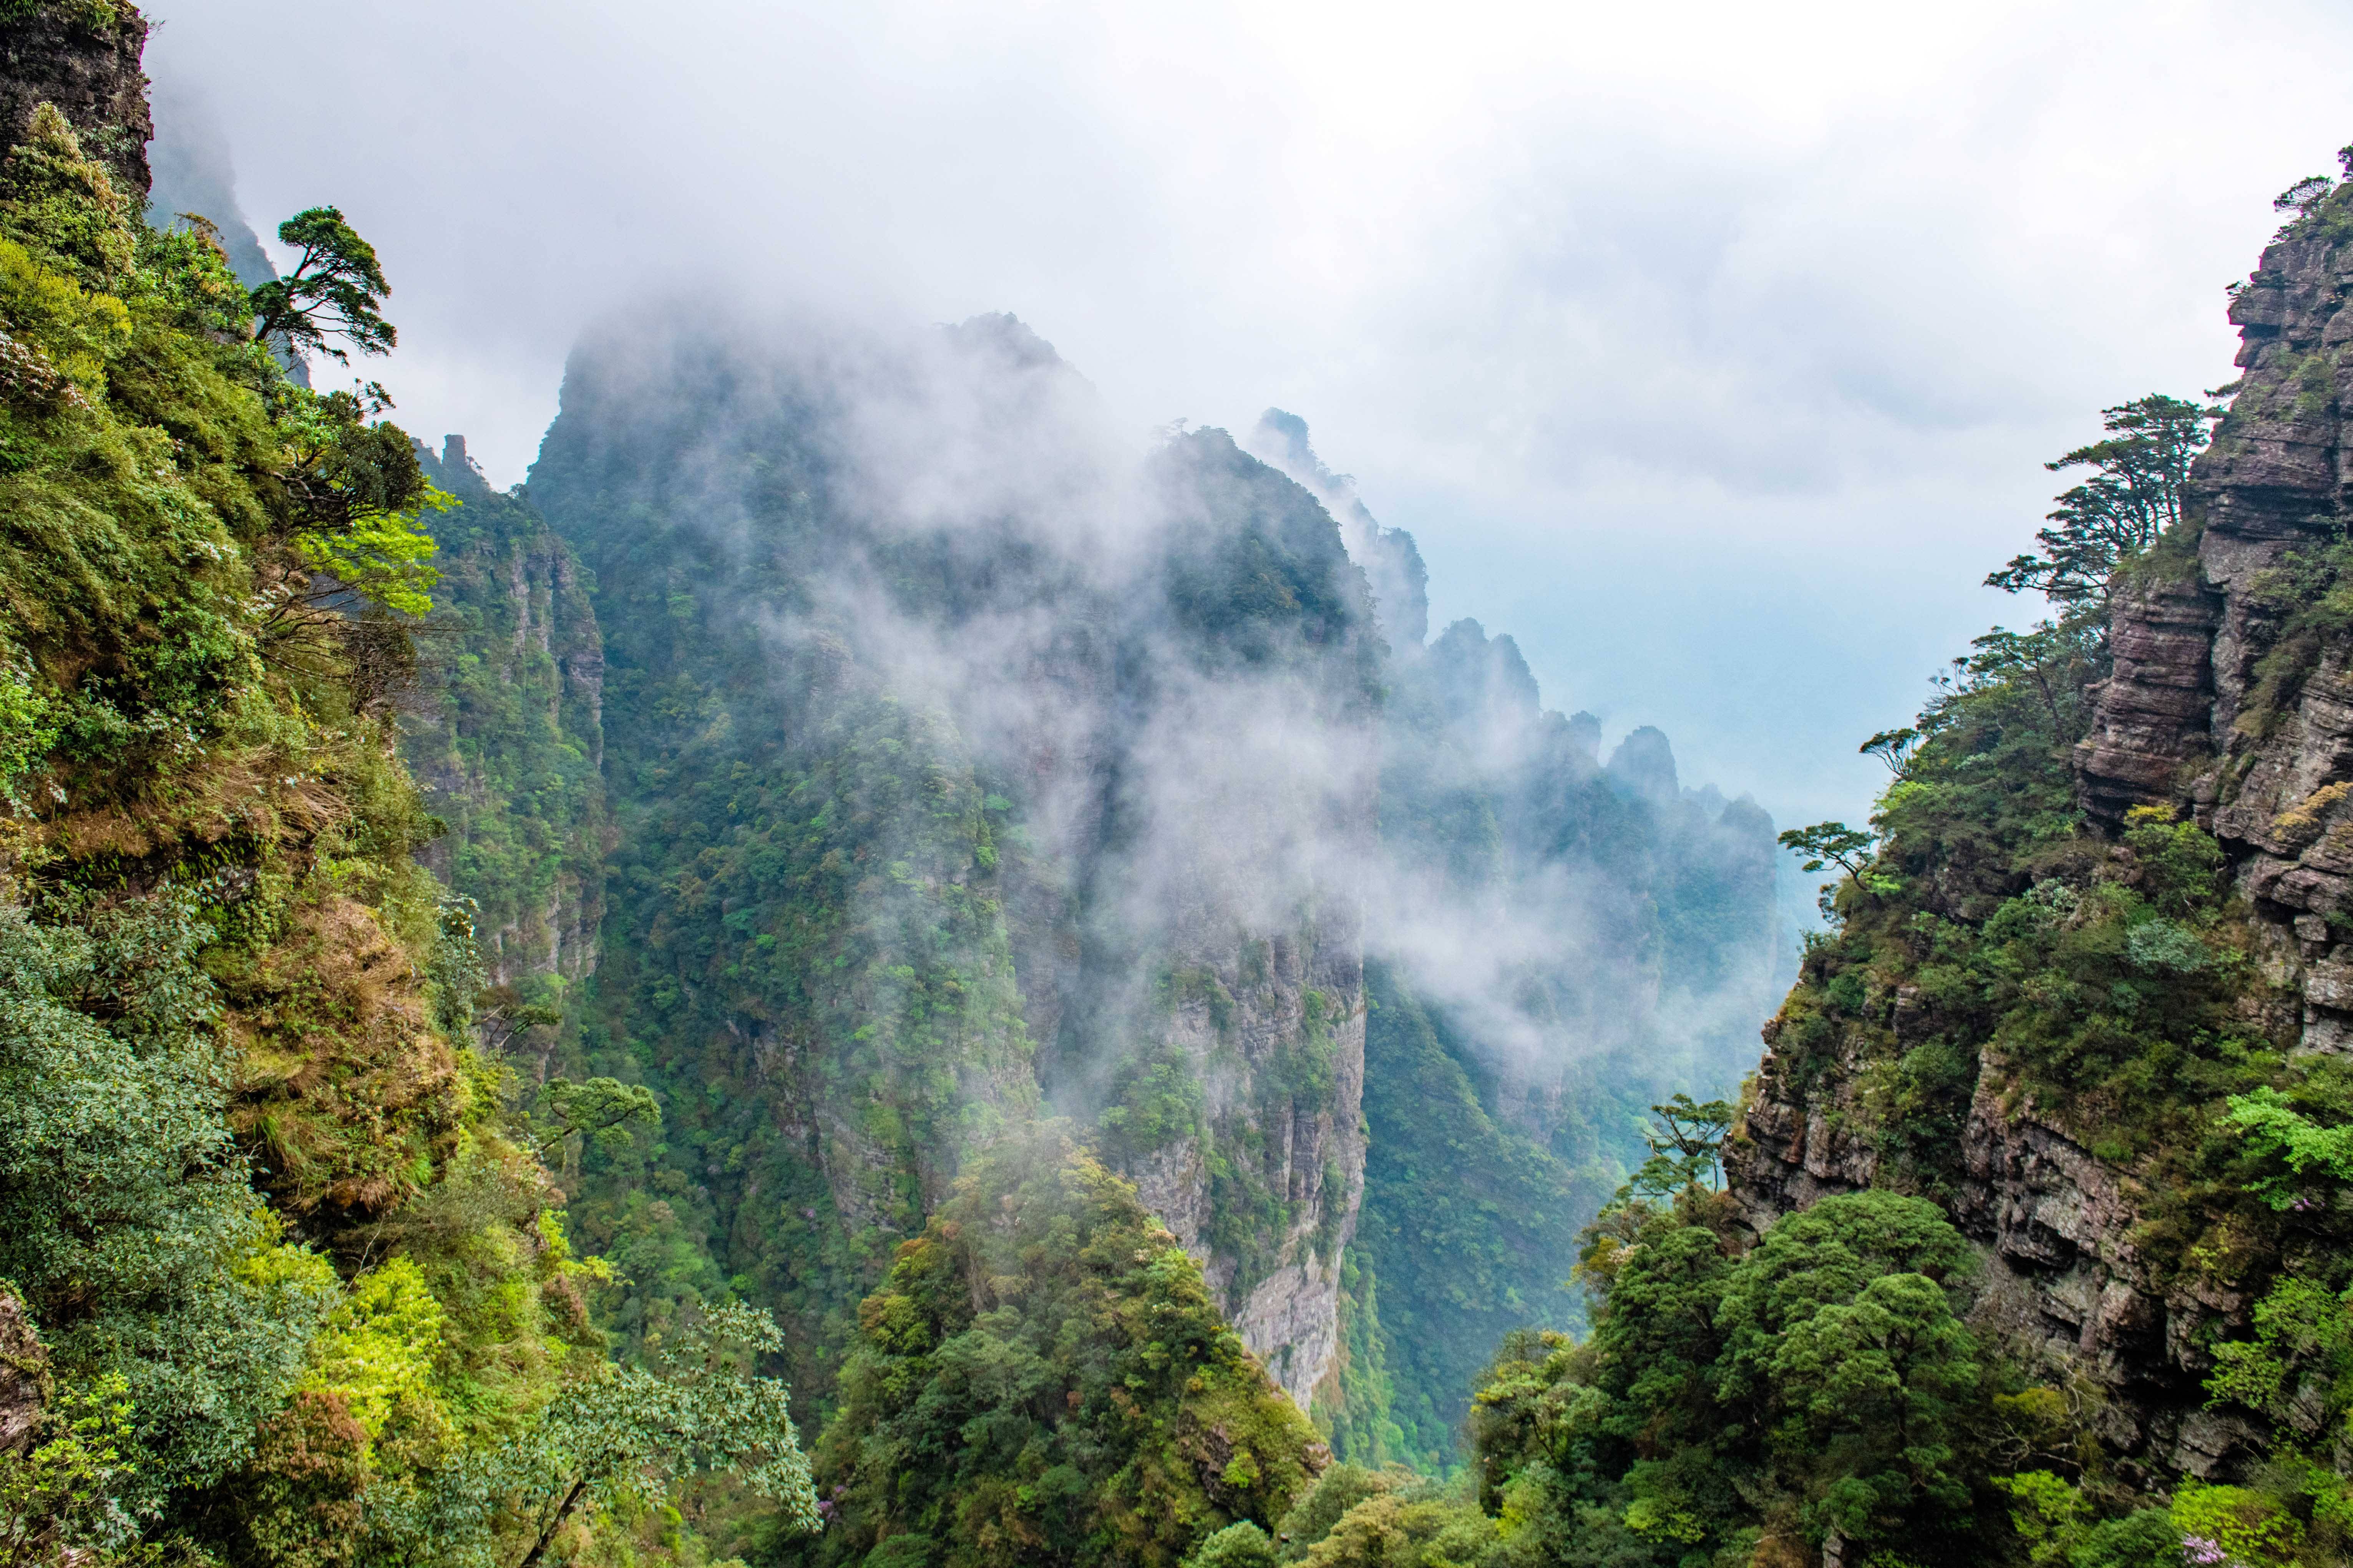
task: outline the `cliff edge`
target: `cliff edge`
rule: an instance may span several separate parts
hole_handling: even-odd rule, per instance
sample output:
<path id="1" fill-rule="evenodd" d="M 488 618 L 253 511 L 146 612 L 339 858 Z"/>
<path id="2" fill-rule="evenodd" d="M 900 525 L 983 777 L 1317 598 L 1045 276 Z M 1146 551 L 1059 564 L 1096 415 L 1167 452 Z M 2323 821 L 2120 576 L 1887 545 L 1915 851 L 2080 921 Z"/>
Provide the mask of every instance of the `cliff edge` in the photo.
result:
<path id="1" fill-rule="evenodd" d="M 2208 1392 L 2215 1342 L 2246 1333 L 2265 1281 L 2297 1255 L 2300 1219 L 2251 1202 L 2223 1102 L 2256 1082 L 2300 1083 L 2314 1059 L 2353 1045 L 2353 608 L 2344 542 L 2353 489 L 2343 414 L 2353 382 L 2353 199 L 2308 181 L 2300 209 L 2231 299 L 2243 378 L 2182 491 L 2182 522 L 2116 575 L 2107 618 L 2068 647 L 1981 644 L 1964 684 L 1975 702 L 2022 668 L 2061 687 L 2029 745 L 1984 712 L 1932 703 L 1921 744 L 2005 773 L 2001 790 L 1973 796 L 1948 760 L 1908 766 L 1881 807 L 1883 837 L 1870 881 L 1841 884 L 1842 930 L 1809 953 L 1804 975 L 1775 1020 L 1728 1152 L 1734 1195 L 1755 1230 L 1830 1194 L 1883 1185 L 1936 1196 L 1984 1254 L 1975 1321 L 2081 1397 L 2087 1423 L 2137 1485 L 2242 1473 L 2275 1435 Z"/>

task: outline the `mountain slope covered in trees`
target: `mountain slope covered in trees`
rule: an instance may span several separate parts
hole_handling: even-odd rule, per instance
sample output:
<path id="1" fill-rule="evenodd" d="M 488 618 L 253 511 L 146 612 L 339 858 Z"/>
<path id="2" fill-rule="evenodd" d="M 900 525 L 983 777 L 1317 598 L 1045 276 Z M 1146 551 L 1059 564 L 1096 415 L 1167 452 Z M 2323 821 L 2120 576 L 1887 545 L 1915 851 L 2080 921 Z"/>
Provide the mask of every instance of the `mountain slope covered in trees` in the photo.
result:
<path id="1" fill-rule="evenodd" d="M 1588 1234 L 1584 1275 L 1601 1303 L 1589 1341 L 1520 1340 L 1499 1361 L 1477 1402 L 1482 1489 L 1505 1517 L 1551 1523 L 1556 1561 L 2117 1564 L 2337 1564 L 2348 1551 L 2347 1122 L 2338 943 L 2345 894 L 2343 699 L 2342 259 L 2353 237 L 2353 190 L 2314 178 L 2280 197 L 2289 220 L 2231 307 L 2244 341 L 2226 406 L 2153 395 L 2106 411 L 2106 437 L 2051 465 L 2088 473 L 1993 585 L 2046 595 L 2050 619 L 1978 639 L 1914 725 L 1871 740 L 1894 774 L 1866 831 L 1827 823 L 1787 835 L 1828 873 L 1835 929 L 1810 945 L 1728 1142 L 1729 1188 L 1702 1179 L 1731 1107 L 1699 1116 Z"/>
<path id="2" fill-rule="evenodd" d="M 2118 407 L 2037 543 L 1993 581 L 2051 600 L 2050 621 L 1982 639 L 1911 728 L 1873 738 L 1893 777 L 1867 832 L 1825 823 L 1784 836 L 1834 879 L 1752 1089 L 1730 1100 L 1778 983 L 1773 826 L 1756 805 L 1683 786 L 1664 737 L 1547 710 L 1512 640 L 1464 621 L 1430 636 L 1421 562 L 1275 412 L 1246 437 L 1182 429 L 1141 450 L 1053 351 L 1009 316 L 911 331 L 700 305 L 641 311 L 584 340 L 531 485 L 503 494 L 388 422 L 378 389 L 314 390 L 395 341 L 375 254 L 331 207 L 281 227 L 295 271 L 240 277 L 202 226 L 149 226 L 133 12 L 77 4 L 11 12 L 12 60 L 79 50 L 74 70 L 26 69 L 0 194 L 0 1546 L 23 1562 L 1012 1563 L 2324 1564 L 2344 1552 L 2344 1095 L 2342 659 L 2336 282 L 2353 200 L 2316 182 L 2232 310 L 2249 342 L 2229 414 L 2164 398 Z"/>
<path id="3" fill-rule="evenodd" d="M 584 344 L 528 491 L 599 584 L 612 910 L 574 1068 L 647 1084 L 667 1115 L 659 1150 L 590 1159 L 578 1217 L 631 1275 L 629 1330 L 723 1290 L 784 1304 L 800 1384 L 819 1391 L 853 1342 L 849 1307 L 947 1189 L 965 1149 L 1040 1104 L 1075 1117 L 1203 1265 L 1245 1341 L 1348 1455 L 1450 1464 L 1472 1367 L 1504 1327 L 1575 1322 L 1573 1234 L 1639 1155 L 1640 1108 L 1674 1089 L 1726 1089 L 1739 1058 L 1721 1037 L 1769 1005 L 1773 878 L 1770 823 L 1750 805 L 1685 794 L 1654 731 L 1603 768 L 1588 730 L 1541 711 L 1516 651 L 1466 624 L 1425 649 L 1388 631 L 1419 623 L 1411 571 L 1386 573 L 1317 497 L 1210 430 L 1179 437 L 1138 468 L 1107 431 L 1086 384 L 1010 317 L 898 340 L 752 317 L 723 335 L 682 316 L 636 321 Z M 1365 1093 L 1367 1054 L 1389 1020 L 1365 1005 L 1360 954 L 1384 953 L 1401 1007 L 1441 1019 L 1437 1072 L 1482 1131 L 1479 1158 L 1424 1159 L 1422 1177 L 1368 1190 L 1366 1172 L 1401 1173 L 1439 1138 L 1416 1104 Z M 1510 973 L 1472 973 L 1444 955 L 1478 930 L 1511 931 Z M 1482 1184 L 1490 1144 L 1524 1172 L 1508 1222 Z M 1489 665 L 1516 667 L 1491 701 L 1473 690 Z M 1415 1334 L 1381 1327 L 1382 1292 Z M 1418 1328 L 1476 1324 L 1477 1343 Z M 1377 605 L 1376 577 L 1408 598 Z"/>
<path id="4" fill-rule="evenodd" d="M 260 309 L 206 233 L 143 224 L 145 110 L 136 67 L 145 24 L 129 6 L 19 7 L 8 13 L 10 147 L 0 173 L 0 1307 L 9 1372 L 0 1383 L 0 1549 L 13 1562 L 503 1563 L 557 1545 L 571 1557 L 693 1553 L 658 1512 L 690 1470 L 715 1467 L 788 1517 L 814 1521 L 814 1500 L 779 1385 L 742 1367 L 773 1329 L 750 1310 L 713 1311 L 647 1367 L 617 1366 L 586 1309 L 602 1270 L 571 1252 L 539 1131 L 510 1109 L 506 1068 L 473 1033 L 476 951 L 466 912 L 412 856 L 436 828 L 394 748 L 394 707 L 417 658 L 405 616 L 434 586 L 423 520 L 443 502 L 401 434 L 364 397 L 296 385 L 253 324 L 323 347 L 390 339 L 374 252 L 328 208 L 301 216 L 348 286 L 324 300 L 290 284 Z M 79 124 L 41 94 L 54 81 L 120 88 L 66 96 Z"/>

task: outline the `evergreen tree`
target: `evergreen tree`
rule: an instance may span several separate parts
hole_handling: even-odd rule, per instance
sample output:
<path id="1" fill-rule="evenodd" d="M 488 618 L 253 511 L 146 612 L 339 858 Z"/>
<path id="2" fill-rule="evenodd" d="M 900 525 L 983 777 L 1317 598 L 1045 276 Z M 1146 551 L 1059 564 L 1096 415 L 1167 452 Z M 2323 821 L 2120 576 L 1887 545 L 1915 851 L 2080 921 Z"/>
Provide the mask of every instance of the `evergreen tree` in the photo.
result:
<path id="1" fill-rule="evenodd" d="M 2222 409 L 2154 393 L 2102 411 L 2105 438 L 2071 451 L 2045 466 L 2054 473 L 2087 468 L 2092 477 L 2063 493 L 2037 538 L 2044 554 L 2021 553 L 1985 581 L 2010 593 L 2036 590 L 2061 606 L 2085 606 L 2104 614 L 2114 573 L 2180 521 L 2183 493 L 2192 460 L 2210 440 L 2210 428 Z"/>

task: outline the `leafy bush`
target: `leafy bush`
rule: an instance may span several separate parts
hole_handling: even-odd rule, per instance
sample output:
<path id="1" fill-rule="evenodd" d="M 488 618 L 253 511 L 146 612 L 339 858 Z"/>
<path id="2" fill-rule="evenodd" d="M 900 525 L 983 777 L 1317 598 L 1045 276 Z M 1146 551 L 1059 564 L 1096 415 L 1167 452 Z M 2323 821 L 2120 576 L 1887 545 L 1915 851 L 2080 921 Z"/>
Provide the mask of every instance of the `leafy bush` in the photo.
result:
<path id="1" fill-rule="evenodd" d="M 1818 1543 L 1833 1534 L 1861 1550 L 1884 1546 L 1923 1562 L 1978 1562 L 1990 1545 L 1982 1522 L 1994 1463 L 1987 1447 L 1999 1378 L 1956 1310 L 1970 1254 L 1933 1203 L 1876 1191 L 1830 1198 L 1781 1220 L 1745 1253 L 1727 1241 L 1725 1199 L 1693 1192 L 1670 1209 L 1623 1198 L 1590 1233 L 1586 1277 L 1601 1297 L 1591 1337 L 1580 1346 L 1556 1335 L 1518 1335 L 1506 1342 L 1475 1398 L 1472 1429 L 1484 1504 L 1503 1520 L 1504 1543 L 1542 1552 L 1612 1543 L 1631 1561 L 1668 1560 L 1771 1537 Z"/>
<path id="2" fill-rule="evenodd" d="M 861 1563 L 886 1550 L 952 1568 L 986 1564 L 1174 1563 L 1230 1523 L 1274 1524 L 1325 1460 L 1314 1431 L 1222 1324 L 1194 1262 L 1137 1204 L 1133 1191 L 1050 1126 L 1003 1141 L 978 1155 L 920 1236 L 902 1244 L 882 1288 L 860 1306 L 860 1342 L 841 1373 L 841 1404 L 816 1448 L 817 1480 L 829 1528 L 807 1551 L 815 1563 Z"/>

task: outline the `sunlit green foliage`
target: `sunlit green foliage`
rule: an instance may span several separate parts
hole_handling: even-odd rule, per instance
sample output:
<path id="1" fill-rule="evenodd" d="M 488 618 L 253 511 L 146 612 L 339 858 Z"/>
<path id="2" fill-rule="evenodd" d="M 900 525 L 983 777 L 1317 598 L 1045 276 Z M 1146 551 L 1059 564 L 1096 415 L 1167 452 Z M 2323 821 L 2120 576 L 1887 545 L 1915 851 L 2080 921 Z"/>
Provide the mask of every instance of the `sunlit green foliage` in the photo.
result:
<path id="1" fill-rule="evenodd" d="M 406 612 L 420 610 L 433 542 L 417 524 L 438 502 L 405 433 L 378 420 L 380 393 L 312 394 L 248 334 L 248 301 L 201 228 L 150 232 L 54 110 L 42 110 L 0 181 L 0 1288 L 38 1339 L 44 1400 L 29 1446 L 0 1461 L 12 1562 L 100 1551 L 143 1563 L 157 1550 L 253 1568 L 417 1562 L 395 1524 L 409 1502 L 457 1499 L 451 1479 L 558 1447 L 567 1412 L 646 1376 L 612 1368 L 586 1320 L 582 1286 L 607 1270 L 572 1256 L 548 1178 L 508 1110 L 506 1076 L 470 1039 L 478 971 L 465 912 L 410 856 L 435 828 L 394 752 L 389 712 L 416 671 Z M 636 1442 L 636 1480 L 588 1485 L 565 1536 L 576 1560 L 611 1559 L 681 1462 L 725 1465 L 787 1526 L 808 1509 L 805 1479 L 760 1458 L 790 1454 L 780 1389 L 736 1379 L 710 1399 L 766 1415 L 762 1444 L 704 1444 L 671 1426 Z M 512 1489 L 456 1515 L 501 1564 L 529 1545 Z M 633 1543 L 675 1560 L 686 1536 Z"/>
<path id="2" fill-rule="evenodd" d="M 1782 1220 L 1744 1254 L 1732 1244 L 1724 1198 L 1688 1189 L 1671 1210 L 1626 1195 L 1592 1232 L 1585 1277 L 1601 1297 L 1591 1337 L 1580 1346 L 1553 1334 L 1509 1339 L 1479 1392 L 1472 1425 L 1483 1501 L 1503 1521 L 1503 1534 L 1559 1562 L 1687 1563 L 1777 1540 L 1815 1550 L 1833 1536 L 1862 1551 L 1890 1547 L 1920 1563 L 1985 1561 L 1995 1377 L 1957 1310 L 1968 1270 L 1967 1246 L 1932 1203 L 1878 1192 L 1831 1198 Z"/>
<path id="3" fill-rule="evenodd" d="M 815 1530 L 819 1519 L 783 1384 L 747 1370 L 755 1358 L 781 1348 L 776 1330 L 765 1313 L 736 1305 L 712 1309 L 641 1370 L 599 1366 L 565 1384 L 544 1410 L 502 1444 L 475 1448 L 427 1477 L 408 1494 L 385 1506 L 370 1503 L 364 1510 L 390 1561 L 445 1563 L 454 1568 L 502 1568 L 509 1558 L 507 1519 L 520 1523 L 522 1564 L 536 1564 L 556 1545 L 569 1558 L 589 1546 L 577 1523 L 594 1510 L 628 1518 L 665 1503 L 681 1479 L 725 1472 L 754 1498 L 775 1500 L 786 1532 Z"/>
<path id="4" fill-rule="evenodd" d="M 224 1121 L 227 1068 L 211 1028 L 217 1008 L 213 988 L 192 960 L 206 930 L 186 900 L 140 905 L 73 922 L 38 920 L 0 882 L 0 1275 L 20 1289 L 68 1387 L 94 1388 L 111 1379 L 132 1414 L 119 1427 L 123 1499 L 135 1511 L 153 1512 L 173 1489 L 209 1481 L 243 1456 L 256 1422 L 274 1405 L 301 1363 L 305 1345 L 335 1290 L 331 1270 L 282 1264 L 275 1224 L 259 1208 Z"/>
<path id="5" fill-rule="evenodd" d="M 1242 1520 L 1212 1533 L 1186 1562 L 1186 1568 L 1275 1568 L 1280 1560 L 1272 1539 L 1255 1522 Z"/>
<path id="6" fill-rule="evenodd" d="M 2048 1470 L 2031 1470 L 1996 1479 L 1994 1484 L 2011 1497 L 2010 1525 L 2033 1568 L 2180 1568 L 2185 1562 L 2183 1533 L 2163 1509 L 2145 1508 L 2104 1519 L 2082 1486 Z"/>
<path id="7" fill-rule="evenodd" d="M 58 1562 L 69 1550 L 96 1555 L 121 1543 L 132 1530 L 118 1510 L 137 1442 L 128 1428 L 135 1407 L 120 1375 L 104 1375 L 56 1392 L 33 1429 L 24 1435 L 18 1446 L 0 1452 L 0 1561 L 12 1568 Z"/>
<path id="8" fill-rule="evenodd" d="M 1318 1568 L 1477 1568 L 1533 1560 L 1503 1549 L 1496 1522 L 1451 1489 L 1429 1482 L 1381 1491 L 1351 1508 L 1320 1538 L 1292 1560 Z"/>
<path id="9" fill-rule="evenodd" d="M 983 1564 L 1175 1563 L 1212 1532 L 1242 1519 L 1271 1526 L 1310 1482 L 1323 1458 L 1314 1432 L 1222 1324 L 1196 1264 L 1137 1204 L 1133 1190 L 1050 1127 L 988 1149 L 917 1237 L 901 1245 L 883 1287 L 859 1308 L 860 1342 L 841 1374 L 841 1404 L 817 1448 L 818 1486 L 830 1527 L 812 1547 L 812 1561 L 974 1567 Z"/>
<path id="10" fill-rule="evenodd" d="M 2254 1185 L 2279 1210 L 2312 1205 L 2313 1200 L 2298 1192 L 2315 1177 L 2338 1184 L 2353 1183 L 2353 1126 L 2323 1126 L 2298 1110 L 2280 1090 L 2265 1085 L 2228 1100 L 2228 1120 L 2244 1133 L 2250 1152 L 2261 1159 L 2276 1159 L 2287 1171 L 2263 1175 Z"/>
<path id="11" fill-rule="evenodd" d="M 438 548 L 431 536 L 415 526 L 415 519 L 396 511 L 361 510 L 337 531 L 305 531 L 296 536 L 295 544 L 307 566 L 389 608 L 411 616 L 423 616 L 433 607 L 428 591 L 438 583 L 438 573 L 427 564 Z M 420 504 L 420 510 L 446 510 L 454 502 L 445 494 L 429 490 Z"/>

